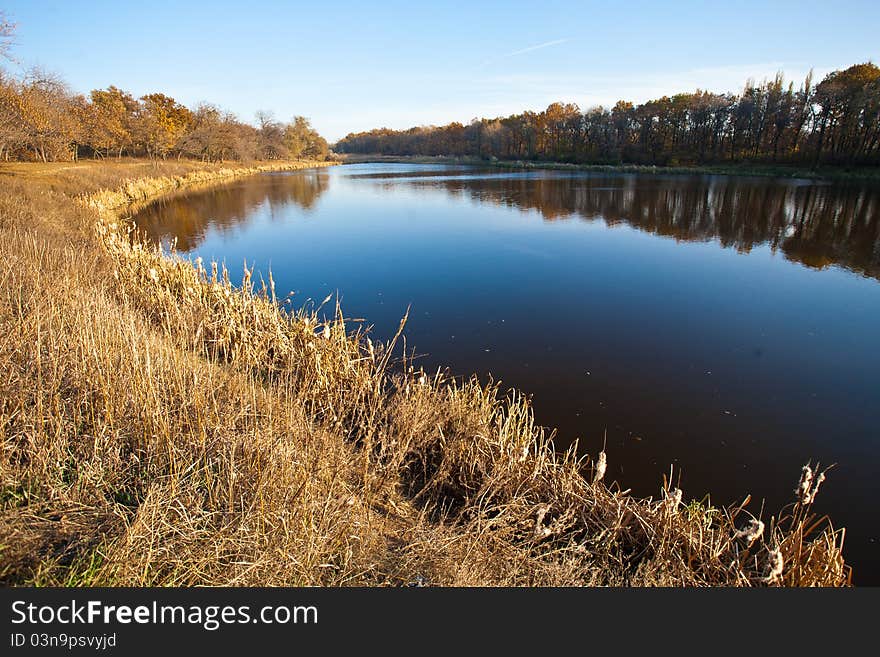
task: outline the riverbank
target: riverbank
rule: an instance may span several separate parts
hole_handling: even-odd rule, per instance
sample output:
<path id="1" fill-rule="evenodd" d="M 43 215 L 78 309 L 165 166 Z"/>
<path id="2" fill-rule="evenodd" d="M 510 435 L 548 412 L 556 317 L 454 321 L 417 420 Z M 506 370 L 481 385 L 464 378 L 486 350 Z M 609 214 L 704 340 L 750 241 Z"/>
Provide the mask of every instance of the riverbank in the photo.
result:
<path id="1" fill-rule="evenodd" d="M 841 553 L 844 533 L 810 516 L 819 476 L 803 478 L 798 500 L 772 517 L 753 518 L 760 504 L 711 509 L 666 482 L 655 499 L 637 499 L 605 479 L 606 454 L 595 454 L 588 462 L 556 453 L 522 396 L 500 398 L 497 388 L 412 369 L 395 337 L 353 334 L 338 308 L 335 321 L 322 324 L 315 309 L 282 310 L 270 281 L 235 290 L 222 266 L 185 261 L 129 238 L 127 204 L 196 184 L 212 184 L 261 171 L 315 166 L 308 162 L 242 168 L 165 162 L 152 168 L 108 162 L 82 167 L 0 169 L 0 305 L 0 345 L 2 453 L 0 460 L 0 582 L 32 585 L 846 585 L 851 579 Z"/>
<path id="2" fill-rule="evenodd" d="M 471 157 L 362 155 L 356 154 L 340 155 L 342 163 L 385 162 L 389 163 L 402 162 L 428 164 L 453 164 L 482 166 L 516 170 L 544 170 L 577 171 L 612 174 L 630 173 L 664 175 L 692 174 L 747 176 L 820 180 L 825 181 L 852 181 L 880 183 L 880 168 L 863 167 L 850 169 L 825 167 L 815 170 L 805 167 L 765 164 L 660 166 L 626 164 L 612 165 L 583 164 L 537 161 L 485 159 Z"/>

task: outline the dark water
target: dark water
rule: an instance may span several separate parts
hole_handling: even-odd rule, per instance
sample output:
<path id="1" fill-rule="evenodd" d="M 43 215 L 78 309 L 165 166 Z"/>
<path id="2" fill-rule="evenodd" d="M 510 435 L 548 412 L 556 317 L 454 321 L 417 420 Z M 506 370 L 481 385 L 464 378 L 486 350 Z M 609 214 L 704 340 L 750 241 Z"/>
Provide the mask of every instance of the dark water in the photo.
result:
<path id="1" fill-rule="evenodd" d="M 558 446 L 579 438 L 582 450 L 595 455 L 607 438 L 608 474 L 638 494 L 657 495 L 663 476 L 673 465 L 687 496 L 700 498 L 712 491 L 711 503 L 729 504 L 749 493 L 773 512 L 791 499 L 801 465 L 811 460 L 835 464 L 815 506 L 847 529 L 846 555 L 855 568 L 855 583 L 880 585 L 880 530 L 878 526 L 880 394 L 880 193 L 877 189 L 784 180 L 694 176 L 591 175 L 560 172 L 504 172 L 432 165 L 366 164 L 248 178 L 214 191 L 181 195 L 146 209 L 136 219 L 151 236 L 208 259 L 224 260 L 235 275 L 245 260 L 274 275 L 280 297 L 291 289 L 300 304 L 338 290 L 347 316 L 366 318 L 378 338 L 390 337 L 409 304 L 408 344 L 416 347 L 427 370 L 446 364 L 457 374 L 489 374 L 532 395 L 538 422 L 558 429 Z"/>

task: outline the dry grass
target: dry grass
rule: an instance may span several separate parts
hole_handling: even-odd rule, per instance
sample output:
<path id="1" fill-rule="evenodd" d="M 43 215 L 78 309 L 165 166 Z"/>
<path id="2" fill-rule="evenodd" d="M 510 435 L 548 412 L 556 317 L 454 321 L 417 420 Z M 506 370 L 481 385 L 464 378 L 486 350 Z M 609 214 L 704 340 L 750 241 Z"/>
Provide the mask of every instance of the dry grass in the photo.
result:
<path id="1" fill-rule="evenodd" d="M 244 173 L 176 162 L 131 183 L 143 166 L 109 164 L 0 177 L 0 527 L 0 581 L 7 584 L 96 585 L 847 585 L 851 577 L 841 555 L 843 532 L 810 515 L 811 501 L 799 490 L 797 503 L 757 525 L 744 505 L 718 510 L 683 501 L 681 491 L 665 485 L 659 499 L 637 499 L 605 482 L 597 464 L 555 452 L 522 397 L 499 398 L 497 388 L 414 371 L 393 338 L 382 344 L 349 329 L 337 308 L 336 320 L 323 325 L 315 308 L 288 311 L 275 299 L 271 281 L 235 290 L 225 270 L 192 264 L 131 239 L 117 213 L 126 202 L 199 181 Z"/>

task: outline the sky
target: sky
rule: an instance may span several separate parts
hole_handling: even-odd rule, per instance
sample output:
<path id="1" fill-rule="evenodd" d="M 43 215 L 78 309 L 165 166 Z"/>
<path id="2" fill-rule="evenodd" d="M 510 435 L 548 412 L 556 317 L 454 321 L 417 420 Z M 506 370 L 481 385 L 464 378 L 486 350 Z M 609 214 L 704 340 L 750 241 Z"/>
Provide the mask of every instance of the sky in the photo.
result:
<path id="1" fill-rule="evenodd" d="M 718 92 L 739 91 L 747 79 L 771 78 L 781 70 L 798 85 L 811 68 L 817 80 L 831 71 L 869 60 L 880 63 L 880 2 L 823 1 L 629 2 L 482 1 L 478 2 L 326 2 L 214 1 L 166 2 L 0 0 L 0 9 L 18 26 L 12 52 L 16 62 L 4 66 L 18 72 L 35 65 L 61 75 L 77 93 L 115 85 L 138 95 L 160 91 L 191 107 L 206 100 L 252 123 L 257 110 L 271 110 L 280 121 L 302 114 L 331 142 L 349 133 L 383 126 L 397 129 L 539 110 L 556 101 L 577 103 L 583 110 L 596 105 L 612 106 L 619 98 L 637 102 L 698 88 Z"/>

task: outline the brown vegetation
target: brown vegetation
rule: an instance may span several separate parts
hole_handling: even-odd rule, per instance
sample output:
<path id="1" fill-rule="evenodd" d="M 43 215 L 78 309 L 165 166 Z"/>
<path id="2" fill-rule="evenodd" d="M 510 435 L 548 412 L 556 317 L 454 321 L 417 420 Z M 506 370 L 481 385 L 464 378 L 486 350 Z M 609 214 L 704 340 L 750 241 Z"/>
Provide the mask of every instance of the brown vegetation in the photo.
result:
<path id="1" fill-rule="evenodd" d="M 471 156 L 488 159 L 618 164 L 624 163 L 662 165 L 751 162 L 808 165 L 877 165 L 880 161 L 880 68 L 869 62 L 831 73 L 815 85 L 811 73 L 797 90 L 792 83 L 786 84 L 781 73 L 771 81 L 747 81 L 741 94 L 717 94 L 702 90 L 665 97 L 638 105 L 620 100 L 612 109 L 597 107 L 584 111 L 571 103 L 553 103 L 543 111 L 473 121 L 467 126 L 457 122 L 441 127 L 418 127 L 403 131 L 380 129 L 348 135 L 333 147 L 340 153 L 439 156 Z"/>
<path id="2" fill-rule="evenodd" d="M 259 127 L 242 122 L 233 115 L 205 102 L 192 110 L 161 93 L 148 94 L 138 98 L 114 86 L 90 92 L 88 97 L 72 93 L 59 77 L 34 68 L 19 80 L 9 76 L 0 68 L 0 160 L 74 161 L 83 156 L 100 157 L 145 156 L 156 159 L 189 158 L 207 162 L 227 160 L 280 160 L 301 158 L 322 159 L 328 155 L 327 144 L 304 117 L 298 116 L 287 124 L 276 121 L 269 112 L 259 112 Z M 0 17 L 0 46 L 3 38 L 2 15 Z"/>
<path id="3" fill-rule="evenodd" d="M 667 481 L 656 499 L 637 499 L 604 479 L 605 453 L 588 462 L 557 453 L 521 397 L 499 398 L 497 387 L 414 370 L 394 338 L 384 343 L 350 330 L 337 307 L 336 321 L 321 323 L 316 309 L 285 310 L 270 280 L 234 289 L 222 268 L 161 253 L 129 235 L 124 203 L 198 180 L 251 172 L 207 167 L 194 175 L 194 164 L 154 164 L 147 180 L 142 164 L 107 164 L 33 172 L 20 168 L 0 179 L 0 576 L 4 584 L 116 585 L 846 585 L 851 577 L 841 553 L 844 534 L 810 512 L 820 478 L 816 468 L 804 472 L 791 506 L 760 522 L 742 504 L 723 510 L 687 500 Z"/>

